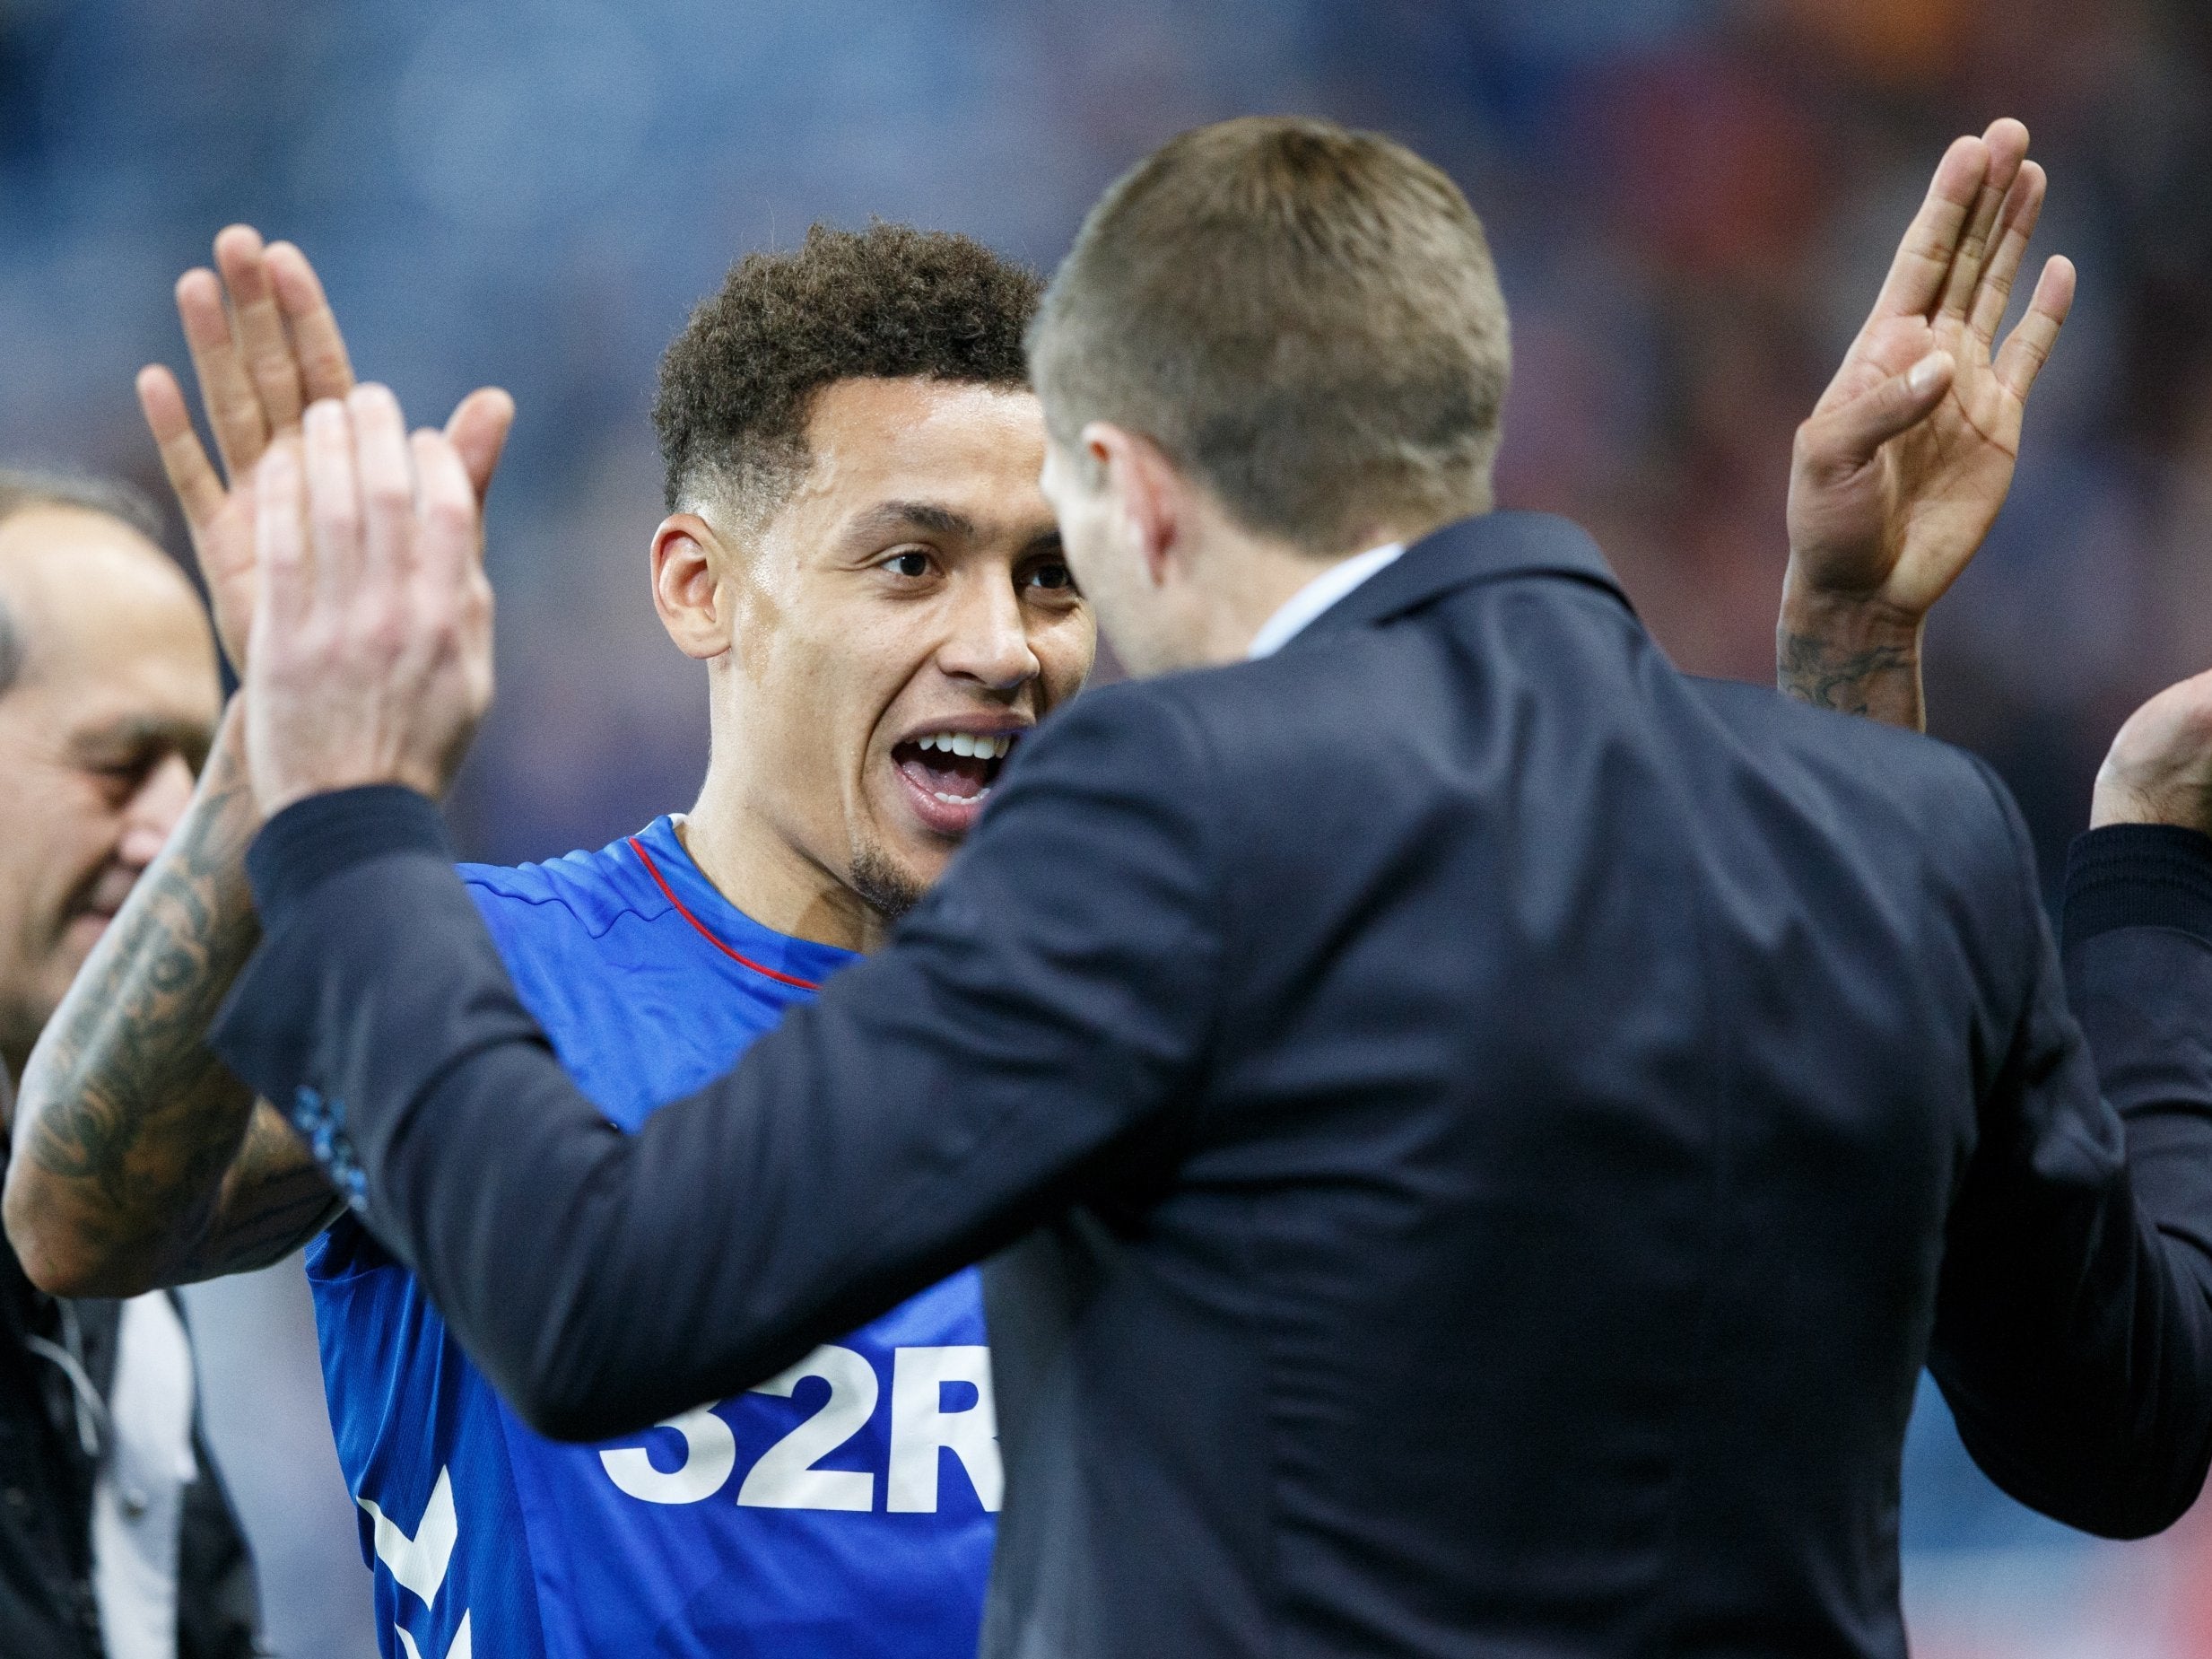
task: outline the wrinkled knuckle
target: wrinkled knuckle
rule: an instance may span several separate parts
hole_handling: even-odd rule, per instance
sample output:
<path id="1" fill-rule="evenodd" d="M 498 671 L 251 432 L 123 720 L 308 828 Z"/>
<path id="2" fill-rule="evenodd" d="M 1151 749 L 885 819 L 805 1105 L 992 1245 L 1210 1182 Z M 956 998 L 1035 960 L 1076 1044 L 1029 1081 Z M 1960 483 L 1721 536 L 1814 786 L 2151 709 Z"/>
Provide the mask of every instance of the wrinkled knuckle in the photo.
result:
<path id="1" fill-rule="evenodd" d="M 464 538 L 474 535 L 475 513 L 469 503 L 449 496 L 431 499 L 424 506 L 425 525 L 438 535 Z"/>
<path id="2" fill-rule="evenodd" d="M 349 541 L 360 537 L 362 515 L 351 500 L 340 502 L 318 502 L 313 510 L 314 521 L 327 538 Z"/>
<path id="3" fill-rule="evenodd" d="M 1824 467 L 1833 464 L 1837 450 L 1835 423 L 1815 415 L 1801 423 L 1797 429 L 1793 441 L 1793 461 L 1801 467 Z"/>
<path id="4" fill-rule="evenodd" d="M 372 659 L 380 666 L 388 667 L 400 659 L 410 643 L 410 631 L 404 616 L 388 608 L 381 611 L 369 621 L 363 642 L 364 646 Z"/>
<path id="5" fill-rule="evenodd" d="M 397 517 L 406 515 L 412 505 L 412 493 L 405 480 L 401 478 L 382 478 L 371 482 L 364 491 L 370 509 L 381 517 Z"/>

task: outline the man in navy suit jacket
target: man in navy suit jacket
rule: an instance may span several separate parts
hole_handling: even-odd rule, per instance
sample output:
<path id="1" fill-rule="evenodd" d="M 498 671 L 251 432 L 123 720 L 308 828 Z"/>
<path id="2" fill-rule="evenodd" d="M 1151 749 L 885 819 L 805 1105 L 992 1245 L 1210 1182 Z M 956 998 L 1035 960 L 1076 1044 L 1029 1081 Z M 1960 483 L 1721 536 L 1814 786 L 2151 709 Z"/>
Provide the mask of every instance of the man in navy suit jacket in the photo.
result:
<path id="1" fill-rule="evenodd" d="M 716 1085 L 625 1136 L 575 1090 L 518 1003 L 459 883 L 432 804 L 489 692 L 473 503 L 457 459 L 420 438 L 418 503 L 353 484 L 405 471 L 379 433 L 261 470 L 263 600 L 247 686 L 255 790 L 273 816 L 250 860 L 267 936 L 218 1029 L 220 1052 L 300 1126 L 367 1224 L 418 1272 L 464 1343 L 529 1419 L 573 1438 L 629 1431 L 756 1382 L 966 1262 L 986 1258 L 1008 1482 L 985 1650 L 994 1655 L 1422 1653 L 1903 1655 L 1895 1535 L 1899 1451 L 1920 1366 L 1932 1366 L 1983 1464 L 2023 1498 L 2100 1532 L 2153 1530 L 2187 1507 L 2212 1456 L 2212 1062 L 2188 1014 L 2212 1006 L 2212 842 L 2187 828 L 2117 826 L 2086 840 L 2070 871 L 2063 969 L 2016 809 L 1979 762 L 1919 737 L 1675 671 L 1640 626 L 1596 547 L 1561 520 L 1485 511 L 1505 360 L 1503 312 L 1473 214 L 1444 178 L 1389 142 L 1304 121 L 1206 128 L 1167 145 L 1108 193 L 1057 279 L 1032 351 L 1054 440 L 1047 476 L 1079 577 L 1137 681 L 1086 695 L 1015 754 L 971 844 L 886 950 L 843 974 Z M 1949 347 L 1872 377 L 1861 424 L 1920 421 L 1966 366 Z M 1948 326 L 1947 284 L 1994 240 L 1970 182 L 1967 233 L 1894 313 Z"/>

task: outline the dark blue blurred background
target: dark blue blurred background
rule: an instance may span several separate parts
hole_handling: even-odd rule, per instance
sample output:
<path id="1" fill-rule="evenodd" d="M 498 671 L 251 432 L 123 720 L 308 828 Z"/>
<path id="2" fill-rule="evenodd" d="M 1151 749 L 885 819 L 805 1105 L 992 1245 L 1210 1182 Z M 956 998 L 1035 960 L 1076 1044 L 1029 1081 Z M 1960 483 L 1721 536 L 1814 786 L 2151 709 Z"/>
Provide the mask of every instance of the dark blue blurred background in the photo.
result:
<path id="1" fill-rule="evenodd" d="M 501 700 L 456 806 L 472 854 L 512 860 L 598 843 L 692 798 L 705 753 L 702 677 L 662 639 L 644 583 L 659 488 L 647 417 L 658 352 L 744 250 L 795 244 L 808 223 L 884 217 L 960 229 L 1049 268 L 1094 193 L 1145 149 L 1182 127 L 1243 111 L 1311 110 L 1395 133 L 1452 170 L 1491 226 L 1515 321 L 1518 362 L 1500 485 L 1507 503 L 1568 511 L 1598 533 L 1659 638 L 1691 669 L 1769 677 L 1790 439 L 1850 337 L 1946 140 L 2007 112 L 2027 119 L 2053 182 L 2041 246 L 2079 263 L 2082 299 L 2033 403 L 2016 500 L 1932 630 L 1934 728 L 1990 756 L 2018 792 L 2054 871 L 2110 730 L 2149 689 L 2212 659 L 2212 9 L 2188 0 L 1097 0 L 1084 5 L 991 0 L 0 0 L 0 456 L 157 476 L 129 389 L 142 362 L 183 362 L 169 284 L 234 219 L 300 241 L 323 271 L 362 373 L 390 381 L 420 421 L 485 380 L 514 390 L 521 419 L 495 498 L 491 561 L 501 599 Z M 2006 1504 L 1973 1471 L 1932 1403 L 1916 1425 L 1906 1483 L 1907 1597 L 1922 1655 L 2212 1655 L 2212 1596 L 2193 1588 L 2211 1542 L 2195 1520 L 2155 1544 L 2096 1548 Z M 327 1449 L 296 1268 L 199 1293 L 210 1403 L 260 1541 L 280 1642 L 301 1656 L 373 1653 L 349 1506 Z"/>

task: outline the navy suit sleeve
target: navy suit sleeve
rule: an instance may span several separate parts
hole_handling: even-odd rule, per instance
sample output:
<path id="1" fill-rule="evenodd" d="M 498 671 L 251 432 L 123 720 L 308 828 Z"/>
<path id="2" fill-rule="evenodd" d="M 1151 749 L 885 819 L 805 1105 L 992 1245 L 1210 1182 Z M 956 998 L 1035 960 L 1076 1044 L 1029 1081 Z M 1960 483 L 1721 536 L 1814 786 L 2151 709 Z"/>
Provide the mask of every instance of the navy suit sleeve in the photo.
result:
<path id="1" fill-rule="evenodd" d="M 389 808 L 390 790 L 305 802 L 270 824 L 253 860 L 266 933 L 217 1026 L 216 1047 L 239 1074 L 292 1113 L 370 1229 L 419 1275 L 465 1348 L 528 1422 L 560 1438 L 604 1438 L 743 1389 L 1020 1235 L 1177 1131 L 1167 1108 L 1201 1062 L 1218 992 L 1220 826 L 1205 805 L 1208 768 L 1193 726 L 1172 703 L 1132 685 L 1088 694 L 1017 753 L 971 843 L 884 951 L 842 974 L 750 1050 L 736 1071 L 623 1135 L 572 1085 L 520 1004 L 433 825 L 361 836 L 344 827 Z"/>
<path id="2" fill-rule="evenodd" d="M 2144 1536 L 2174 1522 L 2195 1502 L 2212 1459 L 2212 841 L 2190 832 L 2131 826 L 2095 832 L 2077 842 L 2068 875 L 2062 963 L 2043 927 L 2029 941 L 2029 992 L 1953 1209 L 1930 1363 L 1976 1462 L 2013 1497 L 2066 1523 L 2107 1536 Z M 2033 868 L 2015 819 L 2025 904 L 2033 901 Z"/>

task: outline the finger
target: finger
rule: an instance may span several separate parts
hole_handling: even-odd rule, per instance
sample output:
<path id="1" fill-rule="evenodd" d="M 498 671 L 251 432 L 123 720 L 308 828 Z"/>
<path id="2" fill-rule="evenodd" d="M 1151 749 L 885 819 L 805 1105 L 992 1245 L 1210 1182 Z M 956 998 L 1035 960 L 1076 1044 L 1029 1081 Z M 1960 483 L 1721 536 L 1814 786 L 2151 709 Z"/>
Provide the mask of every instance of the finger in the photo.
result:
<path id="1" fill-rule="evenodd" d="M 1963 320 L 1969 311 L 1987 260 L 2000 213 L 2026 153 L 2028 130 L 2019 122 L 2008 118 L 1994 122 L 1983 138 L 1990 153 L 1990 166 L 1945 284 L 1940 314 Z"/>
<path id="2" fill-rule="evenodd" d="M 362 514 L 350 415 L 344 402 L 320 399 L 307 410 L 304 422 L 304 468 L 307 490 L 307 509 L 318 605 L 334 620 L 345 616 L 360 586 L 362 560 Z"/>
<path id="3" fill-rule="evenodd" d="M 1969 317 L 1969 328 L 1986 347 L 1992 343 L 2008 304 L 2012 289 L 2043 205 L 2048 182 L 2042 167 L 2029 161 L 2022 165 L 2006 201 L 1997 248 L 1985 270 Z"/>
<path id="4" fill-rule="evenodd" d="M 248 661 L 256 668 L 273 658 L 259 638 L 264 630 L 275 630 L 291 639 L 309 613 L 314 598 L 312 558 L 302 522 L 304 507 L 301 460 L 297 441 L 288 438 L 273 444 L 257 467 L 248 487 L 256 489 L 256 551 L 261 587 L 256 615 L 256 642 Z"/>
<path id="5" fill-rule="evenodd" d="M 457 445 L 444 434 L 425 430 L 414 434 L 413 448 L 423 537 L 419 559 L 422 579 L 438 589 L 464 593 L 480 572 L 482 551 L 481 513 L 475 484 Z"/>
<path id="6" fill-rule="evenodd" d="M 265 263 L 278 307 L 292 334 L 304 397 L 310 402 L 322 397 L 343 397 L 354 388 L 354 377 L 344 340 L 320 281 L 307 258 L 292 242 L 281 241 L 267 247 Z"/>
<path id="7" fill-rule="evenodd" d="M 1884 444 L 1922 421 L 1941 401 L 1953 384 L 1956 364 L 1948 351 L 1930 351 L 1902 374 L 1893 375 L 1848 403 L 1807 423 L 1805 434 L 1807 460 L 1819 474 L 1849 473 L 1867 465 Z"/>
<path id="8" fill-rule="evenodd" d="M 135 385 L 149 428 L 157 445 L 164 472 L 197 543 L 200 529 L 222 508 L 226 492 L 195 432 L 182 390 L 172 373 L 165 366 L 151 365 L 142 370 Z"/>
<path id="9" fill-rule="evenodd" d="M 226 311 L 222 284 L 213 272 L 198 267 L 179 277 L 175 292 L 176 301 L 208 422 L 230 479 L 238 483 L 250 471 L 266 446 L 270 434 L 261 400 L 246 370 Z"/>
<path id="10" fill-rule="evenodd" d="M 267 272 L 261 237 L 250 226 L 231 225 L 215 238 L 214 254 L 231 299 L 234 324 L 249 377 L 259 396 L 271 432 L 287 431 L 299 422 L 305 402 L 299 367 Z"/>
<path id="11" fill-rule="evenodd" d="M 413 616 L 416 625 L 439 630 L 430 637 L 452 653 L 452 667 L 458 670 L 458 720 L 436 766 L 439 792 L 450 781 L 475 724 L 489 707 L 494 690 L 492 593 L 482 567 L 482 519 L 475 485 L 456 445 L 443 434 L 424 430 L 414 435 L 414 454 L 421 499 L 422 547 L 418 580 L 422 585 Z"/>
<path id="12" fill-rule="evenodd" d="M 516 415 L 512 397 L 501 389 L 484 388 L 471 393 L 457 406 L 446 425 L 444 435 L 456 450 L 479 503 L 485 499 Z"/>
<path id="13" fill-rule="evenodd" d="M 1874 316 L 1926 316 L 1934 307 L 1951 266 L 1960 238 L 1987 174 L 1990 158 L 1987 146 L 1981 138 L 1967 136 L 1954 141 L 1941 159 L 1922 204 L 1902 240 L 1874 309 Z"/>
<path id="14" fill-rule="evenodd" d="M 354 450 L 364 517 L 364 587 L 394 593 L 412 577 L 414 556 L 415 487 L 405 421 L 395 396 L 382 385 L 370 384 L 357 388 L 345 401 L 352 417 Z"/>
<path id="15" fill-rule="evenodd" d="M 1999 382 L 2016 398 L 2025 401 L 2049 356 L 2073 303 L 2077 279 L 2071 261 L 2056 255 L 2046 263 L 2026 311 L 1997 357 L 1993 368 Z"/>

